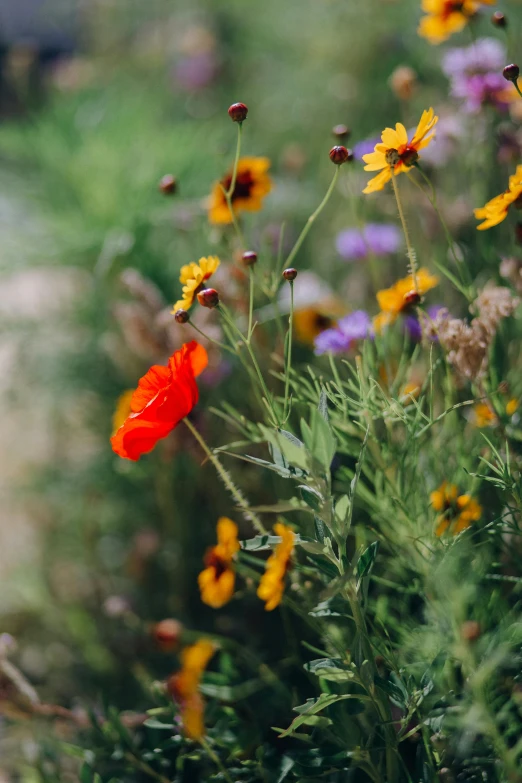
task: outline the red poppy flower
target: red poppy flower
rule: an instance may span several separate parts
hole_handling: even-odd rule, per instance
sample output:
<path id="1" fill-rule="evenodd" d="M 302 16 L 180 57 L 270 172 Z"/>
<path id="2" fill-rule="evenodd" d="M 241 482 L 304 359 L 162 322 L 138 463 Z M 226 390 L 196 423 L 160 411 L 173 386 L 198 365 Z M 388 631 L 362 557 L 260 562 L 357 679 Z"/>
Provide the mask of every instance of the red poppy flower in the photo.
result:
<path id="1" fill-rule="evenodd" d="M 141 378 L 130 402 L 131 413 L 111 438 L 112 449 L 120 456 L 127 459 L 138 460 L 141 455 L 151 451 L 159 439 L 166 437 L 193 408 L 198 401 L 199 393 L 195 378 L 207 367 L 208 359 L 206 348 L 193 341 L 184 345 L 170 357 L 167 366 L 155 365 Z"/>

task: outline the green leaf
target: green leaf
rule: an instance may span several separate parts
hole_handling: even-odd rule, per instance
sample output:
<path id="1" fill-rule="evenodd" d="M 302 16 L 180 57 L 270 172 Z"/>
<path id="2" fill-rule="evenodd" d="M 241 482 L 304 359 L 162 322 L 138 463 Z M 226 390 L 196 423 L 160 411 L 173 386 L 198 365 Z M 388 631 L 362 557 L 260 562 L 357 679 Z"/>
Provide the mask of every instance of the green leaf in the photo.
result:
<path id="1" fill-rule="evenodd" d="M 316 515 L 314 515 L 314 527 L 317 540 L 322 544 L 325 540 L 325 526 L 322 520 Z"/>
<path id="2" fill-rule="evenodd" d="M 261 551 L 270 549 L 281 542 L 281 537 L 279 536 L 265 534 L 256 536 L 251 539 L 245 540 L 240 542 L 241 550 L 248 551 Z M 314 554 L 318 554 L 323 552 L 323 546 L 312 539 L 295 533 L 294 544 L 297 546 L 301 546 L 307 551 Z"/>
<path id="3" fill-rule="evenodd" d="M 247 698 L 251 695 L 266 687 L 266 683 L 258 679 L 253 679 L 235 686 L 216 685 L 211 683 L 204 683 L 200 685 L 200 691 L 205 695 L 211 698 L 215 698 L 227 702 L 235 702 Z"/>
<path id="4" fill-rule="evenodd" d="M 360 579 L 368 575 L 372 570 L 379 548 L 379 541 L 374 541 L 362 554 L 357 563 L 357 573 Z"/>
<path id="5" fill-rule="evenodd" d="M 153 718 L 147 719 L 147 720 L 142 724 L 148 728 L 159 730 L 168 730 L 172 732 L 174 729 L 173 723 L 167 724 L 163 723 Z"/>
<path id="6" fill-rule="evenodd" d="M 318 699 L 310 699 L 304 704 L 294 708 L 294 711 L 299 713 L 298 717 L 294 719 L 289 727 L 278 736 L 281 738 L 291 735 L 299 727 L 306 724 L 309 717 L 317 714 L 328 707 L 338 702 L 350 699 L 361 700 L 361 696 L 350 694 L 327 694 L 323 693 Z"/>
<path id="7" fill-rule="evenodd" d="M 288 469 L 292 466 L 303 471 L 307 471 L 309 459 L 307 451 L 302 442 L 284 430 L 273 430 L 261 425 L 260 429 L 269 446 L 274 461 L 279 467 Z"/>
<path id="8" fill-rule="evenodd" d="M 321 388 L 320 396 L 318 406 L 318 411 L 326 422 L 329 422 L 329 418 L 327 402 L 327 395 L 324 389 L 325 388 Z"/>
<path id="9" fill-rule="evenodd" d="M 298 488 L 301 496 L 304 502 L 314 510 L 318 512 L 324 502 L 324 500 L 320 493 L 316 490 L 309 487 L 305 485 L 299 485 Z"/>
<path id="10" fill-rule="evenodd" d="M 355 673 L 352 666 L 343 662 L 341 659 L 323 658 L 308 662 L 304 667 L 307 671 L 326 680 L 334 682 L 346 682 L 355 678 Z"/>

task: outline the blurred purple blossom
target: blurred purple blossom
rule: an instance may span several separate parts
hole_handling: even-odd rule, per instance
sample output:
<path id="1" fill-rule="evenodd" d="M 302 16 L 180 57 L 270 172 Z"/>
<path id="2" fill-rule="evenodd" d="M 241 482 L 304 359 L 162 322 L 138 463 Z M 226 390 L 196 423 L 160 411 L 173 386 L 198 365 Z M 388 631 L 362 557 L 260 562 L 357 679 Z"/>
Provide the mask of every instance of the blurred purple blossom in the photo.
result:
<path id="1" fill-rule="evenodd" d="M 464 101 L 464 110 L 469 113 L 478 113 L 483 105 L 492 105 L 501 110 L 506 110 L 509 105 L 512 89 L 507 84 L 502 75 L 502 69 L 506 60 L 505 47 L 495 39 L 484 38 L 477 41 L 468 47 L 451 49 L 444 55 L 442 68 L 450 81 L 451 94 L 455 97 Z"/>
<path id="2" fill-rule="evenodd" d="M 376 137 L 367 139 L 357 143 L 353 146 L 352 151 L 356 160 L 362 160 L 362 156 L 369 153 L 373 152 L 376 144 L 380 143 L 381 140 L 380 137 Z"/>
<path id="3" fill-rule="evenodd" d="M 432 143 L 422 150 L 422 161 L 438 168 L 444 167 L 448 162 L 458 148 L 458 142 L 464 134 L 465 130 L 464 125 L 460 117 L 456 115 L 447 115 L 441 117 L 437 125 L 437 131 Z"/>
<path id="4" fill-rule="evenodd" d="M 421 325 L 416 315 L 411 314 L 404 317 L 403 321 L 405 330 L 406 330 L 413 341 L 420 341 L 422 338 L 422 330 Z M 436 304 L 427 308 L 426 312 L 430 320 L 434 320 L 437 316 L 440 310 L 444 309 L 444 305 Z"/>
<path id="5" fill-rule="evenodd" d="M 320 355 L 328 352 L 335 353 L 343 353 L 349 351 L 357 340 L 367 338 L 371 332 L 371 320 L 368 314 L 362 310 L 358 310 L 340 319 L 336 327 L 324 331 L 317 336 L 314 342 L 316 355 Z"/>
<path id="6" fill-rule="evenodd" d="M 336 247 L 339 254 L 344 260 L 363 260 L 371 254 L 381 256 L 395 253 L 402 245 L 402 236 L 400 230 L 393 224 L 377 224 L 369 223 L 362 230 L 356 229 L 347 229 L 339 233 L 336 239 Z"/>
<path id="7" fill-rule="evenodd" d="M 173 71 L 174 78 L 178 86 L 185 91 L 190 92 L 197 91 L 205 88 L 211 84 L 216 78 L 218 71 L 218 63 L 215 54 L 211 51 L 192 54 L 182 57 L 175 65 Z"/>

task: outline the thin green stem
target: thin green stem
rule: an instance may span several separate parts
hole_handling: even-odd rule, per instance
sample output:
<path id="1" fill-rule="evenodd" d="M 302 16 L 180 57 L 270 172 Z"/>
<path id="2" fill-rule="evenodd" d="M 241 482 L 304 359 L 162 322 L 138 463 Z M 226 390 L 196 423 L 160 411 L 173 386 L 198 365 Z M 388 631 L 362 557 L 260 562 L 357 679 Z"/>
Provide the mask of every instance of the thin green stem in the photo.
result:
<path id="1" fill-rule="evenodd" d="M 252 523 L 259 533 L 266 534 L 267 532 L 259 517 L 254 512 L 250 510 L 248 502 L 244 497 L 218 458 L 207 444 L 199 432 L 188 418 L 183 419 L 185 424 L 199 444 L 210 461 L 211 461 L 224 484 L 238 505 L 242 510 L 245 518 Z"/>
<path id="2" fill-rule="evenodd" d="M 161 783 L 169 783 L 169 778 L 166 777 L 157 772 L 148 764 L 140 759 L 131 752 L 125 753 L 125 758 L 131 763 L 143 772 Z"/>
<path id="3" fill-rule="evenodd" d="M 416 293 L 419 294 L 417 275 L 417 264 L 415 251 L 412 244 L 400 196 L 399 189 L 396 182 L 396 175 L 392 168 L 392 184 L 397 205 L 399 216 L 402 226 L 407 249 L 407 255 L 409 260 L 410 268 L 409 270 L 412 276 L 413 286 Z"/>
<path id="4" fill-rule="evenodd" d="M 206 340 L 215 345 L 220 349 L 228 352 L 232 354 L 232 355 L 236 355 L 234 350 L 228 346 L 212 338 L 196 326 L 193 322 L 189 320 L 190 326 L 197 332 Z"/>
<path id="5" fill-rule="evenodd" d="M 518 80 L 515 80 L 513 83 L 520 97 L 522 97 L 522 92 L 518 84 Z"/>
<path id="6" fill-rule="evenodd" d="M 249 343 L 251 338 L 252 332 L 253 315 L 254 299 L 254 285 L 255 281 L 253 268 L 249 266 L 249 315 L 247 337 Z"/>
<path id="7" fill-rule="evenodd" d="M 287 267 L 291 265 L 301 247 L 313 224 L 328 202 L 335 188 L 340 172 L 340 166 L 336 166 L 336 169 L 333 178 L 324 198 L 317 208 L 308 219 L 301 233 L 285 261 L 284 266 Z"/>
<path id="8" fill-rule="evenodd" d="M 221 761 L 219 757 L 210 746 L 204 738 L 200 738 L 200 743 L 203 748 L 215 764 L 227 782 L 228 783 L 234 783 L 228 772 Z"/>
<path id="9" fill-rule="evenodd" d="M 283 415 L 283 421 L 286 421 L 287 415 L 287 411 L 289 404 L 289 390 L 292 355 L 293 329 L 294 295 L 294 281 L 290 280 L 290 309 L 288 325 L 288 330 L 285 342 L 285 389 Z"/>
<path id="10" fill-rule="evenodd" d="M 236 150 L 232 172 L 232 175 L 230 185 L 228 189 L 226 189 L 221 185 L 226 202 L 229 209 L 233 225 L 237 235 L 241 243 L 242 247 L 245 247 L 245 242 L 243 234 L 233 207 L 233 195 L 236 185 L 237 179 L 238 165 L 240 157 L 242 132 L 242 123 L 238 123 L 238 130 Z"/>

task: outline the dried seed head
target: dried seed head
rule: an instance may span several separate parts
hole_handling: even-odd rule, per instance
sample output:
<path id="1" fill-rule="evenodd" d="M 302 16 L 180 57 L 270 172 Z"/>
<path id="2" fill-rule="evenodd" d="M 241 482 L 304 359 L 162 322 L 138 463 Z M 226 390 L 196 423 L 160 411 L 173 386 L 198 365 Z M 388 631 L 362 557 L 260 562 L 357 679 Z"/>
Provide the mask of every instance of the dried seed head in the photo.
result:
<path id="1" fill-rule="evenodd" d="M 467 621 L 462 624 L 460 631 L 462 638 L 466 641 L 476 641 L 480 637 L 481 633 L 481 629 L 480 624 L 476 621 Z"/>
<path id="2" fill-rule="evenodd" d="M 332 128 L 332 132 L 333 136 L 341 141 L 347 140 L 351 136 L 351 131 L 346 125 L 342 124 L 338 124 Z"/>
<path id="3" fill-rule="evenodd" d="M 288 268 L 284 270 L 282 274 L 284 279 L 290 282 L 294 281 L 296 279 L 297 275 L 297 270 L 294 268 Z"/>
<path id="4" fill-rule="evenodd" d="M 217 290 L 212 288 L 208 288 L 198 292 L 197 296 L 199 304 L 210 309 L 217 307 L 219 303 L 219 295 Z"/>
<path id="5" fill-rule="evenodd" d="M 249 267 L 255 265 L 258 257 L 256 251 L 245 251 L 241 257 L 241 261 L 244 266 Z"/>
<path id="6" fill-rule="evenodd" d="M 177 181 L 175 177 L 170 174 L 165 174 L 161 179 L 158 186 L 160 191 L 165 195 L 172 195 L 176 193 L 177 189 Z"/>
<path id="7" fill-rule="evenodd" d="M 167 652 L 174 650 L 178 646 L 183 628 L 182 624 L 178 621 L 171 618 L 167 618 L 153 625 L 151 629 L 151 633 L 152 637 L 160 649 Z"/>
<path id="8" fill-rule="evenodd" d="M 493 14 L 491 18 L 491 22 L 496 26 L 504 29 L 507 25 L 507 20 L 505 16 L 502 12 L 498 11 Z"/>
<path id="9" fill-rule="evenodd" d="M 385 159 L 387 164 L 391 166 L 395 166 L 400 160 L 400 155 L 396 149 L 392 148 L 387 150 L 385 154 Z"/>
<path id="10" fill-rule="evenodd" d="M 174 317 L 175 319 L 178 324 L 184 324 L 188 322 L 190 317 L 188 311 L 187 311 L 183 309 L 179 309 L 175 312 Z"/>
<path id="11" fill-rule="evenodd" d="M 512 63 L 505 66 L 502 73 L 505 79 L 514 83 L 518 80 L 520 72 L 519 65 Z"/>
<path id="12" fill-rule="evenodd" d="M 330 160 L 337 165 L 341 165 L 346 162 L 353 159 L 353 155 L 346 147 L 341 145 L 337 145 L 332 148 L 329 153 Z"/>
<path id="13" fill-rule="evenodd" d="M 231 105 L 228 110 L 228 113 L 232 121 L 241 123 L 247 118 L 248 112 L 248 107 L 243 103 L 239 102 Z"/>

